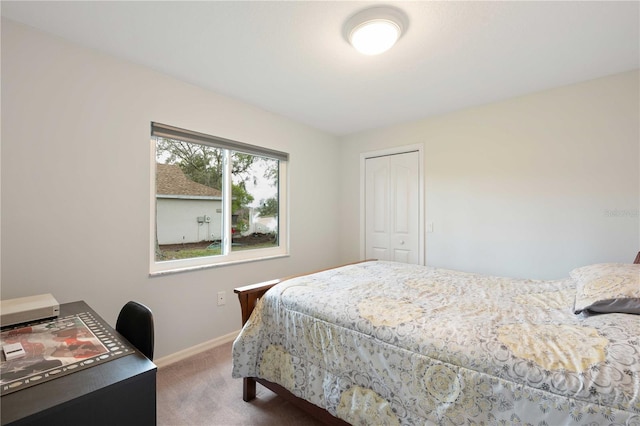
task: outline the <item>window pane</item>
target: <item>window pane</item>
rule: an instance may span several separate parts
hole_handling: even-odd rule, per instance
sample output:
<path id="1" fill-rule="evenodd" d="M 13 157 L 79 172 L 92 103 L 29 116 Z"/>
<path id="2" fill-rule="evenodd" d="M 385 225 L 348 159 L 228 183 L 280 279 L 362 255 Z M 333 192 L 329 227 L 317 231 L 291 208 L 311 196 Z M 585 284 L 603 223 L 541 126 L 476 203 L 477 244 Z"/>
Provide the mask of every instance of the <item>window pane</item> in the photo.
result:
<path id="1" fill-rule="evenodd" d="M 279 165 L 279 161 L 274 159 L 235 152 L 232 155 L 232 165 L 231 169 L 232 177 L 232 241 L 231 250 L 236 251 L 276 247 L 278 246 Z"/>
<path id="2" fill-rule="evenodd" d="M 156 238 L 155 261 L 161 261 L 218 255 L 222 254 L 221 242 L 224 237 L 223 220 L 223 150 L 205 145 L 157 137 L 156 142 Z"/>
<path id="3" fill-rule="evenodd" d="M 161 274 L 288 255 L 287 210 L 287 176 L 288 154 L 260 147 L 159 124 L 153 122 L 151 139 L 153 170 L 151 225 L 150 270 L 152 274 Z"/>

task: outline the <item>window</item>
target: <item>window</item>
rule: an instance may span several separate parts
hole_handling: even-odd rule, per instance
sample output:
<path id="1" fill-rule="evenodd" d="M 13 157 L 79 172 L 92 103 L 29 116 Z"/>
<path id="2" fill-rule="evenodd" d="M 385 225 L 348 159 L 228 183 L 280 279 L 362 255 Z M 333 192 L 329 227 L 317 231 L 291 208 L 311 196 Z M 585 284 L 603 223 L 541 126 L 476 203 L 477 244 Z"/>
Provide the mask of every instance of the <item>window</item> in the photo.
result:
<path id="1" fill-rule="evenodd" d="M 268 149 L 152 122 L 151 131 L 152 169 L 151 273 L 155 274 L 286 255 L 288 250 L 286 207 L 286 177 L 288 154 Z"/>

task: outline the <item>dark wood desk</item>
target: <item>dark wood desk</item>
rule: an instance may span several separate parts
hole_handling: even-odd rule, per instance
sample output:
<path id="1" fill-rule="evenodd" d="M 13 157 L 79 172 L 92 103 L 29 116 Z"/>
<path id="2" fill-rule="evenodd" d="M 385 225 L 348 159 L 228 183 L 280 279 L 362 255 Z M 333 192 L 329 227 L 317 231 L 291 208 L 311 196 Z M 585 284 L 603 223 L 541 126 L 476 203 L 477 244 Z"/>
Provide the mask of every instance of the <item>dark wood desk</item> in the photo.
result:
<path id="1" fill-rule="evenodd" d="M 20 426 L 24 425 L 71 426 L 102 425 L 106 426 L 121 425 L 130 425 L 143 426 L 156 424 L 156 376 L 157 366 L 137 351 L 128 355 L 24 389 L 0 397 L 0 417 L 2 425 Z M 60 305 L 60 317 L 83 312 L 91 312 L 98 317 L 85 302 L 75 302 Z"/>

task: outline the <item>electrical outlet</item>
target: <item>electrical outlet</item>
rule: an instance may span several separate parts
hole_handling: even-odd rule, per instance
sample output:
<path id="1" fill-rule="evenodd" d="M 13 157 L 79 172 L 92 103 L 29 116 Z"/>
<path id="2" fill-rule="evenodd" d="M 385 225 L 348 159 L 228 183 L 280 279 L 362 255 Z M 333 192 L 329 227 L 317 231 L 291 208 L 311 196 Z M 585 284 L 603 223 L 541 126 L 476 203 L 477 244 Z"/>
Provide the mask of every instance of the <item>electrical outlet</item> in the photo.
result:
<path id="1" fill-rule="evenodd" d="M 225 305 L 226 301 L 226 296 L 225 291 L 219 291 L 217 294 L 217 304 L 218 306 Z"/>

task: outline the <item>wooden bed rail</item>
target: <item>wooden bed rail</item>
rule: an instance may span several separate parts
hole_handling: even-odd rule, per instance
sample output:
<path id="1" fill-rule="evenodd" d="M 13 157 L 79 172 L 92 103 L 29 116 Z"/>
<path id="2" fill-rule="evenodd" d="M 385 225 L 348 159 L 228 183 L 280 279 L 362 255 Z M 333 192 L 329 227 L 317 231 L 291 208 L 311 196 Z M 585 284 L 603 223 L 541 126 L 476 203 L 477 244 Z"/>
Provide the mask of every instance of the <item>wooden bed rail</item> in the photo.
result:
<path id="1" fill-rule="evenodd" d="M 233 289 L 238 296 L 241 307 L 242 317 L 242 326 L 247 322 L 259 299 L 272 287 L 282 281 L 281 278 L 260 283 L 245 286 Z"/>
<path id="2" fill-rule="evenodd" d="M 259 299 L 272 287 L 283 280 L 276 279 L 260 283 L 245 286 L 233 289 L 238 296 L 241 307 L 242 325 L 244 325 L 249 319 Z M 243 400 L 247 402 L 255 399 L 256 393 L 256 378 L 243 378 Z"/>

